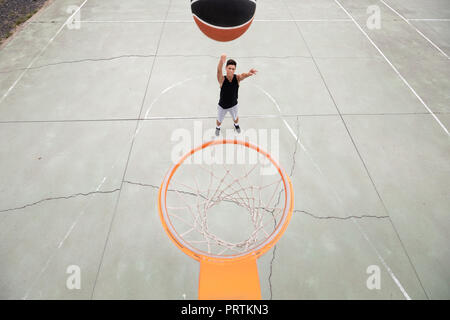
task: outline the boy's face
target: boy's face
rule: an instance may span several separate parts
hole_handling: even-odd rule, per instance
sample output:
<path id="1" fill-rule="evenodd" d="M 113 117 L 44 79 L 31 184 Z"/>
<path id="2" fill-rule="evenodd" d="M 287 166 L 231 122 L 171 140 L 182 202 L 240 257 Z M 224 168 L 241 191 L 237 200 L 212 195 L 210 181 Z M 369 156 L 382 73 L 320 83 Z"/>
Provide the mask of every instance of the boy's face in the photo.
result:
<path id="1" fill-rule="evenodd" d="M 230 66 L 229 64 L 226 68 L 227 75 L 230 76 L 234 75 L 234 73 L 236 68 L 235 66 L 230 64 Z"/>

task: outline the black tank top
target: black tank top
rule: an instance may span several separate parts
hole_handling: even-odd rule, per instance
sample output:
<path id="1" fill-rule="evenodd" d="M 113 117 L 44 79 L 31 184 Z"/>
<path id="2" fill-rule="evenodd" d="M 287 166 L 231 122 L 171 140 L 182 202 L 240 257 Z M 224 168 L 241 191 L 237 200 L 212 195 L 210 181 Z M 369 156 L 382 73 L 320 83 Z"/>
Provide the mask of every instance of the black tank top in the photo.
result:
<path id="1" fill-rule="evenodd" d="M 234 106 L 238 103 L 238 95 L 239 83 L 238 83 L 236 75 L 233 75 L 233 78 L 231 82 L 227 79 L 227 78 L 225 74 L 223 83 L 221 87 L 219 104 L 222 108 L 226 109 L 230 108 Z"/>

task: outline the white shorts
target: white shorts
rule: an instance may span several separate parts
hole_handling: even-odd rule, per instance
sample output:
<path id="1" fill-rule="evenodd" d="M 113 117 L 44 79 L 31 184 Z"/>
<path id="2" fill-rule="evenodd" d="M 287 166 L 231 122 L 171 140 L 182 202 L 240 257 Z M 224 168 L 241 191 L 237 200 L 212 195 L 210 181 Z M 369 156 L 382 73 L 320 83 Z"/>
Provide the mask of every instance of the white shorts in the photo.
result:
<path id="1" fill-rule="evenodd" d="M 230 108 L 225 109 L 218 105 L 218 113 L 217 120 L 221 123 L 222 123 L 225 116 L 228 112 L 229 112 L 235 122 L 236 118 L 237 120 L 238 112 L 238 104 L 236 104 L 236 105 Z"/>

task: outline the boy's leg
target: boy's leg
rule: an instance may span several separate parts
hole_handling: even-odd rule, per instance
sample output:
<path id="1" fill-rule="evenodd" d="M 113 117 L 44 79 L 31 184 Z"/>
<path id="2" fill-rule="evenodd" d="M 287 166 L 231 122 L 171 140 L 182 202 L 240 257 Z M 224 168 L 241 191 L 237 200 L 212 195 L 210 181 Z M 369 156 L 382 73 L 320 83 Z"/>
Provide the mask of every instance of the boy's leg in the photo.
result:
<path id="1" fill-rule="evenodd" d="M 220 127 L 222 123 L 226 113 L 227 112 L 225 108 L 224 110 L 219 104 L 218 107 L 218 113 L 216 122 L 216 126 L 215 135 L 218 136 L 219 136 L 220 132 Z"/>
<path id="2" fill-rule="evenodd" d="M 238 121 L 239 123 L 238 110 L 238 104 L 236 105 L 230 109 L 230 112 L 232 116 L 234 122 L 235 130 L 236 130 L 238 134 L 239 132 L 240 134 L 241 130 Z"/>

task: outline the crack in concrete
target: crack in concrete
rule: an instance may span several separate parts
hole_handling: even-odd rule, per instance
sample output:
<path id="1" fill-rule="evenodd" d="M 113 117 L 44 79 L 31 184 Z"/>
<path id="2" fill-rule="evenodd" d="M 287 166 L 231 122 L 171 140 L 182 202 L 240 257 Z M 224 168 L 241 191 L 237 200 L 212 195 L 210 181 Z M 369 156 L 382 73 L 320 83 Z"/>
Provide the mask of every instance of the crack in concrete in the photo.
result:
<path id="1" fill-rule="evenodd" d="M 12 208 L 0 210 L 0 213 L 8 212 L 13 211 L 19 210 L 34 206 L 44 202 L 55 200 L 65 199 L 69 199 L 74 198 L 80 196 L 88 196 L 94 194 L 104 194 L 113 193 L 118 191 L 121 189 L 113 189 L 115 190 L 107 191 L 97 191 L 85 193 L 79 193 L 67 196 L 55 197 L 51 197 L 47 198 L 19 207 Z"/>
<path id="2" fill-rule="evenodd" d="M 299 117 L 297 114 L 296 119 L 296 125 L 297 123 L 296 130 L 297 138 L 295 142 L 295 148 L 293 154 L 293 161 L 291 169 L 289 176 L 292 177 L 294 172 L 296 161 L 296 156 L 298 148 L 300 133 L 300 126 L 299 121 Z"/>
<path id="3" fill-rule="evenodd" d="M 321 219 L 326 220 L 330 219 L 335 220 L 348 220 L 353 218 L 358 219 L 370 218 L 383 219 L 389 218 L 389 216 L 385 216 L 367 215 L 359 215 L 361 216 L 353 215 L 344 217 L 334 216 L 319 216 L 303 210 L 293 210 L 293 212 L 298 213 L 303 213 L 312 217 L 316 219 Z"/>
<path id="4" fill-rule="evenodd" d="M 307 211 L 298 209 L 294 209 L 293 212 L 296 213 L 303 213 L 312 217 L 316 219 L 325 220 L 348 220 L 353 218 L 358 219 L 372 218 L 379 219 L 385 219 L 390 217 L 388 216 L 365 215 L 353 215 L 344 217 L 336 216 L 322 216 L 313 214 Z M 136 182 L 129 181 L 125 180 L 124 183 L 141 186 L 146 187 L 150 187 L 154 189 L 159 189 L 160 187 L 155 185 Z M 197 197 L 197 196 L 201 196 L 205 199 L 208 199 L 206 197 L 200 194 L 199 195 L 195 193 L 187 191 L 172 189 L 168 189 L 168 191 L 173 192 L 177 192 Z M 269 211 L 272 213 L 274 211 Z M 234 201 L 229 201 L 232 202 Z"/>
<path id="5" fill-rule="evenodd" d="M 268 279 L 269 285 L 269 291 L 270 295 L 269 296 L 269 300 L 272 300 L 273 294 L 271 278 L 272 278 L 273 267 L 273 263 L 275 259 L 276 249 L 276 244 L 273 249 L 271 262 L 270 263 L 270 270 Z"/>
<path id="6" fill-rule="evenodd" d="M 296 138 L 294 151 L 292 157 L 292 163 L 291 170 L 288 177 L 292 178 L 294 172 L 296 161 L 296 156 L 298 148 L 299 143 L 300 131 L 299 117 L 297 115 L 296 118 Z M 271 280 L 273 271 L 273 265 L 275 258 L 276 249 L 276 245 L 275 243 L 272 253 L 272 258 L 270 264 L 269 275 L 268 279 L 269 285 L 270 300 L 272 300 L 273 293 Z M 278 197 L 277 205 L 278 204 L 280 199 L 281 194 L 281 190 Z M 276 226 L 276 220 L 274 216 L 275 224 Z M 273 213 L 272 211 L 272 215 L 273 217 Z"/>
<path id="7" fill-rule="evenodd" d="M 19 71 L 40 69 L 52 66 L 67 64 L 72 64 L 85 62 L 89 62 L 110 61 L 123 58 L 151 58 L 149 57 L 157 58 L 155 57 L 162 58 L 205 58 L 205 57 L 209 58 L 218 59 L 218 57 L 211 55 L 167 55 L 147 54 L 149 55 L 141 54 L 126 54 L 117 56 L 101 58 L 88 58 L 76 60 L 72 60 L 56 62 L 33 67 L 25 68 L 16 68 L 12 69 L 0 70 L 0 74 L 10 73 Z M 236 56 L 235 59 L 284 59 L 307 58 L 311 58 L 308 56 L 300 56 L 281 56 L 277 57 L 271 56 Z"/>
<path id="8" fill-rule="evenodd" d="M 0 74 L 10 73 L 19 71 L 28 70 L 38 69 L 56 65 L 78 63 L 85 62 L 108 61 L 123 58 L 130 58 L 134 57 L 139 58 L 147 58 L 151 57 L 166 58 L 207 58 L 218 59 L 218 56 L 201 54 L 170 54 L 166 55 L 148 54 L 149 55 L 143 54 L 126 54 L 117 56 L 101 58 L 89 58 L 74 60 L 62 61 L 29 68 L 18 68 L 12 69 L 0 70 Z M 257 55 L 253 56 L 234 56 L 234 58 L 239 59 L 281 59 L 285 60 L 290 59 L 310 59 L 313 57 L 306 55 L 296 55 L 274 56 Z M 379 59 L 376 57 L 322 57 L 319 59 Z"/>
<path id="9" fill-rule="evenodd" d="M 177 192 L 183 194 L 185 194 L 196 197 L 200 197 L 205 200 L 209 200 L 209 198 L 204 195 L 200 193 L 196 193 L 182 190 L 174 189 L 168 189 L 168 192 Z M 125 180 L 124 183 L 141 186 L 154 188 L 159 190 L 160 187 L 155 185 L 133 182 Z M 223 199 L 222 201 L 235 204 L 238 206 L 242 207 L 242 204 L 237 201 L 230 199 Z M 255 209 L 261 209 L 272 214 L 273 217 L 273 214 L 274 210 L 271 211 L 263 207 L 254 206 Z M 279 201 L 280 200 L 278 200 L 277 205 Z"/>
<path id="10" fill-rule="evenodd" d="M 364 215 L 353 215 L 344 217 L 336 216 L 324 216 L 316 215 L 304 210 L 294 209 L 293 212 L 296 213 L 303 213 L 312 217 L 316 219 L 323 220 L 349 220 L 353 218 L 358 219 L 364 219 L 368 218 L 383 219 L 389 218 L 389 216 Z M 128 181 L 124 181 L 124 183 L 141 186 L 154 188 L 155 189 L 159 189 L 159 186 L 154 185 L 150 184 L 146 184 L 137 182 Z M 193 196 L 198 196 L 197 194 L 192 192 L 180 190 L 172 189 L 168 189 L 168 191 L 181 193 L 186 194 Z M 199 195 L 202 197 L 206 199 L 203 195 Z"/>
<path id="11" fill-rule="evenodd" d="M 87 62 L 92 62 L 111 61 L 123 58 L 144 58 L 155 57 L 155 55 L 154 54 L 150 55 L 133 55 L 129 54 L 131 55 L 123 55 L 106 58 L 90 58 L 75 60 L 63 61 L 52 63 L 26 68 L 22 68 L 6 70 L 0 71 L 0 74 L 10 73 L 19 71 L 40 69 L 48 67 L 66 64 L 71 64 Z"/>
<path id="12" fill-rule="evenodd" d="M 159 186 L 150 184 L 146 184 L 137 182 L 127 181 L 129 180 L 125 180 L 122 182 L 129 184 L 141 186 L 155 188 L 153 189 L 158 189 L 161 187 Z"/>
<path id="13" fill-rule="evenodd" d="M 204 195 L 200 194 L 195 194 L 197 193 L 182 190 L 172 189 L 168 189 L 169 192 L 176 192 L 193 196 L 197 197 L 198 196 L 202 197 L 203 199 L 207 200 L 207 199 Z M 128 181 L 129 180 L 124 180 L 124 183 L 141 186 L 154 188 L 155 189 L 159 190 L 160 186 L 153 185 L 136 182 Z"/>

